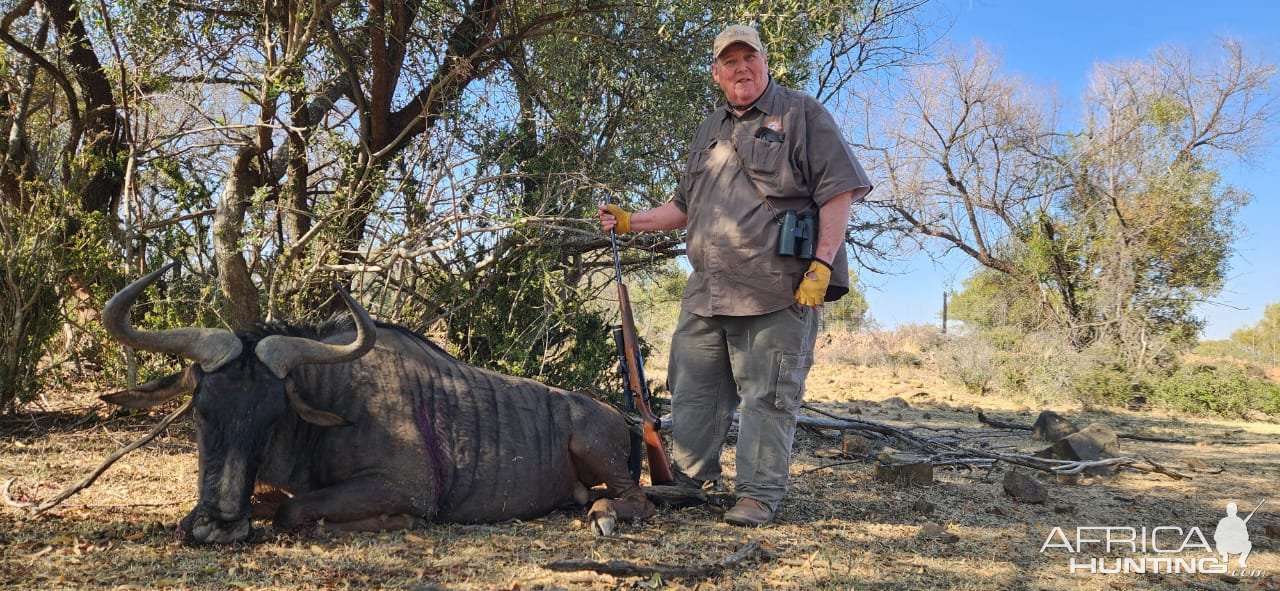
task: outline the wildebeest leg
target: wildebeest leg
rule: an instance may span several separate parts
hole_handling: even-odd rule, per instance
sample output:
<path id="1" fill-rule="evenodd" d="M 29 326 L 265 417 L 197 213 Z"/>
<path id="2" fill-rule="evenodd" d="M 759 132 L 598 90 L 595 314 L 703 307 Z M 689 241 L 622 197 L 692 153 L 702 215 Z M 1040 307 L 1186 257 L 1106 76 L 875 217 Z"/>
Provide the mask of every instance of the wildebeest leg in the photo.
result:
<path id="1" fill-rule="evenodd" d="M 263 519 L 270 518 L 276 515 L 281 505 L 289 500 L 289 495 L 284 491 L 278 488 L 258 482 L 255 486 L 251 500 L 251 506 L 252 514 L 255 519 Z"/>
<path id="2" fill-rule="evenodd" d="M 625 424 L 618 418 L 617 424 L 613 421 L 585 421 L 575 422 L 575 433 L 571 436 L 569 444 L 571 456 L 581 482 L 590 485 L 605 482 L 609 498 L 598 499 L 589 510 L 588 517 L 594 532 L 600 535 L 612 535 L 619 519 L 625 520 L 646 519 L 656 514 L 656 509 L 636 482 L 631 479 L 627 461 L 629 446 Z"/>
<path id="3" fill-rule="evenodd" d="M 344 530 L 377 531 L 410 527 L 416 522 L 415 515 L 425 516 L 426 509 L 420 498 L 416 500 L 381 476 L 366 476 L 348 480 L 325 488 L 300 494 L 285 502 L 276 514 L 275 523 L 279 529 L 297 531 L 313 527 L 322 519 L 326 529 Z"/>

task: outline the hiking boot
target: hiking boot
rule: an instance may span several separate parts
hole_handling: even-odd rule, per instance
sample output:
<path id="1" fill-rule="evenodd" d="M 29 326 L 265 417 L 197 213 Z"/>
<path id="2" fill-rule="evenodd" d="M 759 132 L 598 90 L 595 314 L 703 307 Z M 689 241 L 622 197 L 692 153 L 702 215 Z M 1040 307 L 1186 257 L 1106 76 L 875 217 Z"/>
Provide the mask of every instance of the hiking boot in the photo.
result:
<path id="1" fill-rule="evenodd" d="M 774 511 L 765 504 L 749 497 L 742 497 L 737 501 L 736 505 L 724 514 L 724 521 L 731 524 L 741 526 L 761 526 L 770 523 L 774 516 Z"/>

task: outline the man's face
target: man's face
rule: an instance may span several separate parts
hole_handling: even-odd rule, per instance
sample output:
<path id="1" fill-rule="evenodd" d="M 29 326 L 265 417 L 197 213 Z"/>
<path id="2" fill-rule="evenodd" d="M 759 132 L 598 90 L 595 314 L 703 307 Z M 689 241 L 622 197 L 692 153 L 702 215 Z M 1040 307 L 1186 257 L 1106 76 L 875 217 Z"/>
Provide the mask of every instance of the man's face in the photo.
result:
<path id="1" fill-rule="evenodd" d="M 715 61 L 713 65 L 713 78 L 719 85 L 730 103 L 738 105 L 751 104 L 762 94 L 768 84 L 768 65 L 765 56 L 744 43 L 736 43 L 724 50 Z"/>

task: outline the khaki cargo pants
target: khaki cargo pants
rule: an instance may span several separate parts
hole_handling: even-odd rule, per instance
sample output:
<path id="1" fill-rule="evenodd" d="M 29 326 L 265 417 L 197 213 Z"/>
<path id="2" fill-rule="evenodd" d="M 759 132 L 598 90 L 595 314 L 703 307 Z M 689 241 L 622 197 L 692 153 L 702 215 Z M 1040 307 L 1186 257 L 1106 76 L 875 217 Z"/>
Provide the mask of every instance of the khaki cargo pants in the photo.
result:
<path id="1" fill-rule="evenodd" d="M 797 411 L 803 400 L 805 380 L 813 362 L 813 351 L 821 312 L 812 308 L 792 306 L 769 314 L 745 317 L 716 316 L 703 317 L 682 311 L 673 335 L 668 380 L 672 395 L 672 457 L 679 471 L 698 480 L 716 480 L 722 478 L 721 453 L 735 410 L 741 410 L 736 452 L 736 497 L 752 497 L 776 510 L 786 494 Z"/>

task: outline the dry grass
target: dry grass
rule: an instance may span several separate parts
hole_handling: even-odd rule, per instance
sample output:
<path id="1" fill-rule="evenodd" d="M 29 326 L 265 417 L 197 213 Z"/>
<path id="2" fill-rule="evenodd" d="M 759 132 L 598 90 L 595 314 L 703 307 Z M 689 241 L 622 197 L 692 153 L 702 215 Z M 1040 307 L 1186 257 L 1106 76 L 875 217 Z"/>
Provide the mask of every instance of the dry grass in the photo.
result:
<path id="1" fill-rule="evenodd" d="M 1270 443 L 1245 446 L 1160 444 L 1122 441 L 1126 453 L 1146 455 L 1194 477 L 1185 481 L 1134 472 L 1072 486 L 1048 481 L 1051 501 L 1045 505 L 1020 504 L 1003 495 L 999 482 L 1003 470 L 941 471 L 933 487 L 905 488 L 877 483 L 865 461 L 838 465 L 830 450 L 839 443 L 829 436 L 802 431 L 793 465 L 793 491 L 774 527 L 739 529 L 720 522 L 720 509 L 708 506 L 666 511 L 648 522 L 624 526 L 620 539 L 595 539 L 577 511 L 562 511 L 534 521 L 481 525 L 438 525 L 422 530 L 376 534 L 321 534 L 304 538 L 280 535 L 261 523 L 257 543 L 233 547 L 178 547 L 171 540 L 174 525 L 195 501 L 195 452 L 185 425 L 122 460 L 92 487 L 45 516 L 32 518 L 7 507 L 0 515 L 0 587 L 52 589 L 765 589 L 1251 589 L 1280 588 L 1280 541 L 1263 536 L 1261 524 L 1280 515 L 1280 425 L 1182 418 L 1159 413 L 1093 413 L 1082 417 L 1075 408 L 1057 408 L 1081 424 L 1102 420 L 1120 430 L 1209 439 L 1269 439 Z M 1228 500 L 1250 508 L 1264 497 L 1272 497 L 1249 525 L 1255 551 L 1248 564 L 1270 575 L 1231 580 L 1209 575 L 1069 575 L 1064 550 L 1039 551 L 1052 528 L 1085 525 L 1201 527 L 1209 537 Z M 983 431 L 971 412 L 980 407 L 1005 419 L 1030 424 L 1036 412 L 1015 399 L 974 397 L 942 382 L 928 366 L 869 368 L 827 363 L 811 374 L 809 400 L 828 411 L 973 438 Z M 43 500 L 91 470 L 107 453 L 141 435 L 165 410 L 146 416 L 84 421 L 90 395 L 59 397 L 66 410 L 4 420 L 0 434 L 0 478 L 18 477 L 17 494 Z M 694 564 L 726 556 L 750 541 L 758 541 L 769 554 L 707 580 L 673 580 L 550 572 L 540 565 L 560 559 L 628 560 L 643 564 Z M 960 537 L 955 543 L 916 538 L 923 523 L 934 521 Z M 1023 437 L 991 437 L 984 440 L 1006 449 L 1035 450 L 1045 445 Z M 1185 467 L 1192 457 L 1224 471 L 1212 475 Z M 899 410 L 877 402 L 896 395 L 913 407 Z M 911 508 L 921 498 L 936 505 L 930 516 Z"/>

